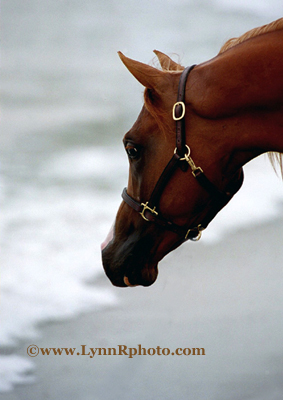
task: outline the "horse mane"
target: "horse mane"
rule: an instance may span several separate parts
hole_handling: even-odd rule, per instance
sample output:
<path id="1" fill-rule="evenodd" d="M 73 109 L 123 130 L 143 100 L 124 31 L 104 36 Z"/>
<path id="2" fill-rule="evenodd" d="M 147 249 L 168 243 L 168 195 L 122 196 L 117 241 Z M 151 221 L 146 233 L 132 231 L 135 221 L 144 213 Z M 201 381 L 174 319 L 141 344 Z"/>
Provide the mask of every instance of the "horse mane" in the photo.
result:
<path id="1" fill-rule="evenodd" d="M 237 45 L 249 39 L 263 34 L 272 32 L 278 30 L 283 29 L 283 18 L 281 18 L 277 20 L 265 25 L 253 29 L 236 38 L 232 38 L 227 41 L 221 48 L 218 54 L 220 54 Z"/>
<path id="2" fill-rule="evenodd" d="M 221 48 L 218 54 L 223 53 L 237 45 L 242 43 L 249 39 L 253 38 L 260 35 L 272 32 L 283 29 L 283 18 L 274 21 L 268 24 L 253 29 L 236 38 L 232 38 L 227 41 Z M 276 164 L 279 165 L 282 177 L 283 179 L 283 154 L 281 153 L 269 152 L 268 155 L 270 161 L 276 173 Z"/>

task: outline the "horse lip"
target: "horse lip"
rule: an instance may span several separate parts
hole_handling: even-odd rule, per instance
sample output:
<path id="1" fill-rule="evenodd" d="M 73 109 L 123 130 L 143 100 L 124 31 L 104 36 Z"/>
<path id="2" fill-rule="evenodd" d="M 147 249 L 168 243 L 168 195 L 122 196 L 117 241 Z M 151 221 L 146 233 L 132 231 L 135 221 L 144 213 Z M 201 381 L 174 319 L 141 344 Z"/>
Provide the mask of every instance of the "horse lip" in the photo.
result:
<path id="1" fill-rule="evenodd" d="M 156 264 L 155 266 L 150 268 L 146 268 L 141 271 L 141 276 L 137 277 L 133 276 L 135 275 L 128 277 L 125 273 L 123 279 L 123 283 L 128 287 L 144 286 L 145 287 L 151 286 L 156 280 L 158 275 L 158 269 Z"/>
<path id="2" fill-rule="evenodd" d="M 126 276 L 125 275 L 123 280 L 126 286 L 131 287 L 135 287 L 139 285 L 132 285 L 129 281 L 128 277 Z"/>

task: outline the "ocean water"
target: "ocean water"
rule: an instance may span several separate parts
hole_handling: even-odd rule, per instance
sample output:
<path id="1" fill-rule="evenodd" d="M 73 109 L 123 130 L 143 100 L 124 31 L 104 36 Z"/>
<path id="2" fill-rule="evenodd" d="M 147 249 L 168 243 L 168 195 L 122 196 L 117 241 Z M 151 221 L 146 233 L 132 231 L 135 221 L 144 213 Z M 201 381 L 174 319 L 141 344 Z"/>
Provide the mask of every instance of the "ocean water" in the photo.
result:
<path id="1" fill-rule="evenodd" d="M 133 124 L 142 105 L 142 88 L 127 72 L 115 53 L 120 50 L 130 57 L 145 62 L 151 62 L 155 48 L 170 54 L 177 53 L 185 65 L 202 62 L 214 56 L 226 40 L 250 29 L 278 18 L 283 14 L 282 0 L 254 1 L 210 0 L 124 1 L 69 1 L 47 0 L 43 2 L 11 0 L 2 3 L 2 115 L 0 143 L 1 269 L 0 391 L 9 391 L 16 383 L 30 382 L 32 378 L 25 374 L 34 369 L 33 362 L 17 356 L 13 351 L 23 338 L 35 339 L 40 334 L 39 323 L 75 317 L 80 313 L 118 303 L 111 289 L 100 289 L 94 279 L 103 273 L 100 256 L 100 245 L 113 221 L 120 202 L 120 194 L 127 181 L 127 160 L 121 144 L 122 136 Z M 236 229 L 258 224 L 282 215 L 283 193 L 282 182 L 274 173 L 266 157 L 261 157 L 245 167 L 245 183 L 240 192 L 212 223 L 203 235 L 203 240 L 210 245 Z M 4 354 L 8 345 L 9 355 Z"/>

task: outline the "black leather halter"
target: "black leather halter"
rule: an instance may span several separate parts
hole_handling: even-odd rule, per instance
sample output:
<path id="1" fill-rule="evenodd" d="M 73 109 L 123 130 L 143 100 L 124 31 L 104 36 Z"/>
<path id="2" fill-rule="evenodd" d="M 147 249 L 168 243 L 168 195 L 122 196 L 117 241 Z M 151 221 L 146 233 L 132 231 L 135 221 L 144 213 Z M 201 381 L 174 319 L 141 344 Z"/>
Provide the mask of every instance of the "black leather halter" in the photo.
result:
<path id="1" fill-rule="evenodd" d="M 185 68 L 181 75 L 179 83 L 177 101 L 173 107 L 173 118 L 176 122 L 176 147 L 173 156 L 163 171 L 153 190 L 150 199 L 145 203 L 138 202 L 128 195 L 126 187 L 122 193 L 122 198 L 127 204 L 141 215 L 143 219 L 149 222 L 153 222 L 163 228 L 174 232 L 180 236 L 185 241 L 189 239 L 194 240 L 199 240 L 203 229 L 204 230 L 215 214 L 215 209 L 213 215 L 209 214 L 202 223 L 195 227 L 180 226 L 166 219 L 157 211 L 157 207 L 164 189 L 174 172 L 179 167 L 185 172 L 190 166 L 192 174 L 202 187 L 214 196 L 217 200 L 217 205 L 219 210 L 231 199 L 235 192 L 231 194 L 230 192 L 222 192 L 212 183 L 208 179 L 201 168 L 196 166 L 190 155 L 190 148 L 186 143 L 185 116 L 185 91 L 187 79 L 190 72 L 195 66 Z M 243 180 L 243 173 L 241 172 L 236 191 L 240 188 Z"/>

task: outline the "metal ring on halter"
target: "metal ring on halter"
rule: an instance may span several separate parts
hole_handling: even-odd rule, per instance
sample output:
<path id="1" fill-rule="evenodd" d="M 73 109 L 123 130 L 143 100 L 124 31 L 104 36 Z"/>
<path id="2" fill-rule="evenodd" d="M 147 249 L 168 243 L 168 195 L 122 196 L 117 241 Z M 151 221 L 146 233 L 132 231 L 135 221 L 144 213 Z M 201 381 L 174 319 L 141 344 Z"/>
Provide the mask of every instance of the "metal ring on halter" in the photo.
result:
<path id="1" fill-rule="evenodd" d="M 190 151 L 191 153 L 190 147 L 187 145 L 184 146 L 186 147 L 188 152 L 187 151 L 187 155 L 186 153 L 183 158 L 180 158 L 180 161 L 188 161 L 188 157 L 190 156 Z M 174 154 L 176 154 L 177 150 L 177 146 L 174 151 Z"/>
<path id="2" fill-rule="evenodd" d="M 198 235 L 195 237 L 191 238 L 192 241 L 199 241 L 202 235 L 202 232 L 204 229 L 201 225 L 200 223 L 197 227 L 198 231 Z M 185 236 L 185 239 L 186 241 L 191 231 L 195 230 L 195 228 L 193 228 L 188 230 Z"/>

